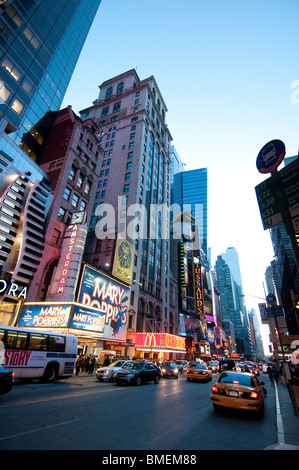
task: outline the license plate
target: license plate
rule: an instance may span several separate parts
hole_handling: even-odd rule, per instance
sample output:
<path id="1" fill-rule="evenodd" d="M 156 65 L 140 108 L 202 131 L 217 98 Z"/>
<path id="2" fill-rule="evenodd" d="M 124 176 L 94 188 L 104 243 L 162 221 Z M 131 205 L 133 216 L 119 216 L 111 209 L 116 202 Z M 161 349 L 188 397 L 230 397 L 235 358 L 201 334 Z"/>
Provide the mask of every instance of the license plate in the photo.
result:
<path id="1" fill-rule="evenodd" d="M 234 397 L 238 397 L 239 395 L 240 394 L 236 391 L 230 391 L 229 390 L 228 395 Z"/>

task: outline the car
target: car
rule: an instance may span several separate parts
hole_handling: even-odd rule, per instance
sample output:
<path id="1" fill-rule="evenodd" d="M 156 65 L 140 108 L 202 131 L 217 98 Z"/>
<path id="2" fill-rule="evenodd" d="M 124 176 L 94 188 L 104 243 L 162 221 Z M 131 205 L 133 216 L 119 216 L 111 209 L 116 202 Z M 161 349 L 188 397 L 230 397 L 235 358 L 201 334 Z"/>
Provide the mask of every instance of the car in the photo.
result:
<path id="1" fill-rule="evenodd" d="M 254 364 L 246 363 L 245 363 L 243 367 L 242 372 L 249 372 L 257 376 L 259 375 L 259 371 Z"/>
<path id="2" fill-rule="evenodd" d="M 262 371 L 263 373 L 267 373 L 268 365 L 264 363 L 262 366 Z"/>
<path id="3" fill-rule="evenodd" d="M 179 371 L 181 374 L 186 371 L 188 363 L 186 360 L 177 360 L 175 361 L 178 367 Z"/>
<path id="4" fill-rule="evenodd" d="M 129 384 L 141 385 L 143 383 L 147 382 L 152 381 L 156 384 L 158 384 L 162 375 L 161 369 L 153 363 L 148 361 L 134 361 L 128 365 L 126 369 L 122 369 L 114 373 L 114 379 L 117 385 L 124 383 Z"/>
<path id="5" fill-rule="evenodd" d="M 187 381 L 194 380 L 203 380 L 208 381 L 212 379 L 212 371 L 208 369 L 208 368 L 205 364 L 195 363 L 190 363 L 186 371 L 186 377 Z"/>
<path id="6" fill-rule="evenodd" d="M 177 363 L 172 361 L 168 361 L 164 363 L 161 368 L 163 378 L 164 377 L 175 377 L 177 380 L 178 378 L 179 369 Z"/>
<path id="7" fill-rule="evenodd" d="M 215 373 L 217 373 L 219 368 L 218 363 L 209 363 L 208 366 L 209 370 L 210 370 Z"/>
<path id="8" fill-rule="evenodd" d="M 5 367 L 0 366 L 0 395 L 5 394 L 11 391 L 13 385 L 14 379 L 14 371 L 9 369 L 3 368 Z"/>
<path id="9" fill-rule="evenodd" d="M 235 367 L 235 362 L 233 360 L 229 359 L 219 360 L 219 372 L 221 372 L 225 370 L 233 370 Z"/>
<path id="10" fill-rule="evenodd" d="M 100 381 L 113 381 L 113 376 L 116 371 L 124 368 L 132 362 L 133 361 L 127 360 L 119 360 L 114 362 L 108 366 L 104 367 L 101 367 L 96 370 L 96 378 Z"/>
<path id="11" fill-rule="evenodd" d="M 263 388 L 264 382 L 260 382 L 253 374 L 245 372 L 223 371 L 219 376 L 212 388 L 210 398 L 215 410 L 222 408 L 254 411 L 258 414 L 262 414 L 264 407 L 264 393 Z"/>

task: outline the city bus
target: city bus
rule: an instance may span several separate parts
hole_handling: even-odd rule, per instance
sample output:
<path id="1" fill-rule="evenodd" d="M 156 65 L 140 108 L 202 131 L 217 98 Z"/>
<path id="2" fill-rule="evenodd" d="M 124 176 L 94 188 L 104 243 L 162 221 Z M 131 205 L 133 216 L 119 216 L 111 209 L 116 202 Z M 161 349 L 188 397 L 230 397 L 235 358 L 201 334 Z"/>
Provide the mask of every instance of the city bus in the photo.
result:
<path id="1" fill-rule="evenodd" d="M 45 382 L 52 382 L 60 378 L 67 378 L 72 376 L 74 371 L 77 353 L 77 337 L 73 335 L 23 328 L 0 325 L 0 363 L 4 368 L 8 368 L 14 370 L 14 379 L 27 380 L 37 378 Z"/>

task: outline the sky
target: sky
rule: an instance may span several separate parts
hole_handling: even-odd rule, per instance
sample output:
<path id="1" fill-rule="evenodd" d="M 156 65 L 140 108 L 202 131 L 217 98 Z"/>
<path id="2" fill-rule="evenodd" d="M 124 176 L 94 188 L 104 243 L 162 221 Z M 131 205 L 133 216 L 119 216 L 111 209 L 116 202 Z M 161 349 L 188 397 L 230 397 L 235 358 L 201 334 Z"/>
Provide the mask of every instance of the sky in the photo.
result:
<path id="1" fill-rule="evenodd" d="M 208 213 L 208 245 L 211 249 L 213 266 L 218 255 L 233 245 L 238 252 L 246 307 L 258 309 L 257 305 L 264 296 L 264 274 L 274 255 L 269 230 L 264 231 L 254 188 L 271 175 L 258 173 L 255 160 L 261 148 L 272 139 L 281 139 L 286 147 L 286 156 L 297 155 L 299 146 L 298 132 L 299 116 L 299 64 L 298 57 L 299 31 L 298 24 L 299 0 L 102 0 L 74 72 L 61 107 L 71 105 L 75 113 L 91 105 L 98 96 L 100 83 L 135 67 L 141 80 L 154 75 L 168 109 L 166 120 L 176 149 L 187 170 L 207 167 L 209 192 Z"/>

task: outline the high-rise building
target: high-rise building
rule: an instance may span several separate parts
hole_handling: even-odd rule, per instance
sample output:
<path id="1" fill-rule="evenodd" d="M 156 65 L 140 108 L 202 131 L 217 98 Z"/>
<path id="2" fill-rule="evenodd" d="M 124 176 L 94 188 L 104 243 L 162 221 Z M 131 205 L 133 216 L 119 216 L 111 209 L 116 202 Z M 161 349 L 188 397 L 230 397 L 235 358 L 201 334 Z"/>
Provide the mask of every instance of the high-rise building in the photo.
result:
<path id="1" fill-rule="evenodd" d="M 81 51 L 101 0 L 61 0 L 57 2 L 49 0 L 14 0 L 1 2 L 0 11 L 0 39 L 1 43 L 0 62 L 0 96 L 2 100 L 0 107 L 0 132 L 15 133 L 11 137 L 19 144 L 23 133 L 31 130 L 34 125 L 47 111 L 59 109 Z"/>
<path id="2" fill-rule="evenodd" d="M 112 271 L 117 236 L 121 235 L 135 247 L 132 280 L 128 334 L 133 330 L 140 332 L 163 333 L 178 334 L 178 315 L 170 301 L 170 255 L 169 232 L 163 223 L 164 218 L 160 208 L 170 206 L 170 148 L 171 136 L 165 119 L 167 108 L 154 76 L 141 80 L 134 69 L 101 83 L 99 96 L 92 106 L 81 111 L 81 119 L 93 119 L 99 127 L 99 144 L 104 152 L 98 189 L 85 252 L 85 261 L 105 271 Z"/>
<path id="3" fill-rule="evenodd" d="M 174 175 L 174 187 L 175 189 L 173 197 L 173 203 L 181 206 L 182 210 L 191 210 L 192 215 L 195 219 L 195 225 L 198 227 L 199 241 L 202 256 L 207 257 L 207 248 L 208 244 L 207 237 L 207 222 L 208 194 L 207 167 L 199 169 L 181 172 Z"/>
<path id="4" fill-rule="evenodd" d="M 15 319 L 21 302 L 25 300 L 32 279 L 37 270 L 44 251 L 46 217 L 53 198 L 51 191 L 51 180 L 45 171 L 39 167 L 38 156 L 35 150 L 42 142 L 42 134 L 33 127 L 47 112 L 59 109 L 85 40 L 101 0 L 61 0 L 57 2 L 50 0 L 6 0 L 0 2 L 0 188 L 0 228 L 1 250 L 0 281 L 0 323 L 11 324 Z M 23 134 L 27 134 L 36 145 L 26 145 L 25 141 L 21 142 Z"/>

